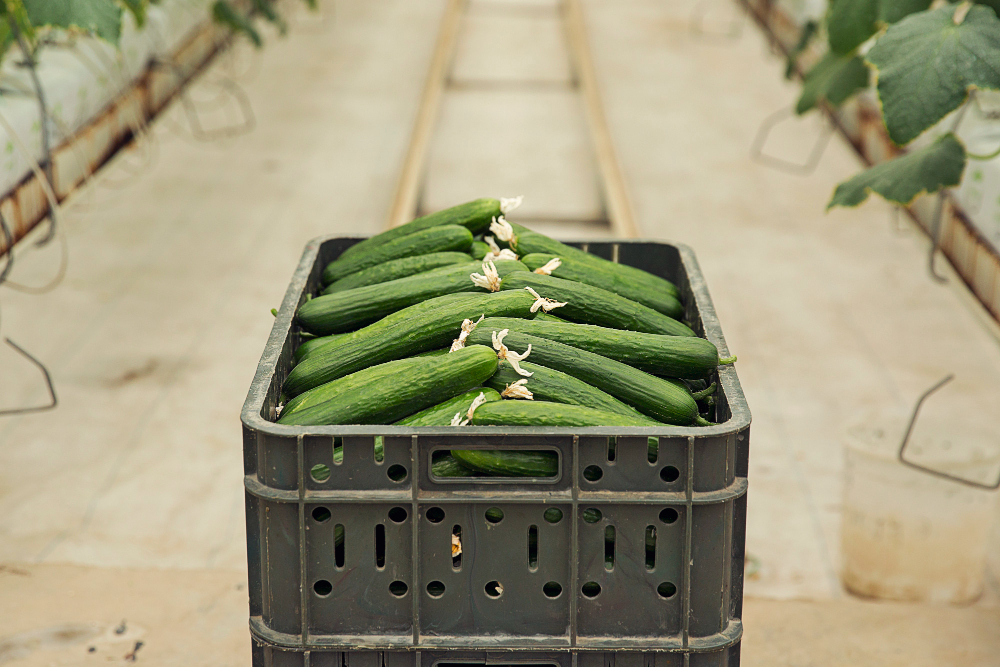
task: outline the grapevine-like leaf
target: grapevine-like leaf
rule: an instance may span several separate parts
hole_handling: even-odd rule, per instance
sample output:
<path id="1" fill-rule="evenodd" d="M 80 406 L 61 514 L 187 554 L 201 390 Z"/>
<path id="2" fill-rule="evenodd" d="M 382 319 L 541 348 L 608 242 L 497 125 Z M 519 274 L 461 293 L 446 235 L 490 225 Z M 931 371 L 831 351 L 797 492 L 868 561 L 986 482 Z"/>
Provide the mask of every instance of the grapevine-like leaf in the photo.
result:
<path id="1" fill-rule="evenodd" d="M 833 0 L 826 18 L 829 43 L 832 51 L 841 55 L 846 55 L 851 53 L 878 30 L 877 21 L 879 13 L 879 0 Z"/>
<path id="2" fill-rule="evenodd" d="M 216 0 L 212 8 L 213 19 L 217 22 L 227 26 L 231 29 L 236 32 L 245 34 L 254 44 L 259 49 L 263 44 L 262 38 L 253 25 L 250 19 L 245 15 L 238 11 L 226 0 Z"/>
<path id="3" fill-rule="evenodd" d="M 272 0 L 253 0 L 253 4 L 256 11 L 268 21 L 275 25 L 283 36 L 287 31 L 287 25 L 283 18 L 278 13 L 275 8 Z"/>
<path id="4" fill-rule="evenodd" d="M 966 162 L 965 148 L 953 133 L 947 133 L 929 145 L 868 169 L 837 186 L 827 209 L 837 206 L 857 206 L 866 200 L 871 192 L 875 192 L 890 201 L 906 206 L 922 193 L 934 193 L 944 188 L 957 186 L 960 182 Z"/>
<path id="5" fill-rule="evenodd" d="M 869 78 L 869 72 L 860 56 L 842 56 L 830 51 L 805 76 L 802 94 L 796 105 L 796 113 L 803 114 L 815 107 L 821 100 L 825 100 L 836 108 L 856 92 L 867 87 Z"/>
<path id="6" fill-rule="evenodd" d="M 964 103 L 972 87 L 1000 89 L 1000 20 L 992 9 L 973 5 L 961 22 L 957 23 L 956 5 L 948 5 L 941 8 L 912 15 L 891 26 L 867 54 L 867 60 L 878 70 L 878 93 L 882 104 L 883 116 L 890 138 L 899 145 L 908 143 Z"/>
<path id="7" fill-rule="evenodd" d="M 879 0 L 878 22 L 886 24 L 892 24 L 897 22 L 911 14 L 926 10 L 931 4 L 933 0 Z"/>
<path id="8" fill-rule="evenodd" d="M 122 20 L 122 10 L 120 5 L 113 0 L 23 0 L 29 21 L 36 28 L 49 27 L 65 29 L 76 29 L 93 34 L 117 46 L 120 37 Z"/>
<path id="9" fill-rule="evenodd" d="M 132 14 L 135 19 L 136 27 L 140 28 L 145 24 L 146 12 L 149 4 L 149 0 L 119 0 L 124 7 Z"/>

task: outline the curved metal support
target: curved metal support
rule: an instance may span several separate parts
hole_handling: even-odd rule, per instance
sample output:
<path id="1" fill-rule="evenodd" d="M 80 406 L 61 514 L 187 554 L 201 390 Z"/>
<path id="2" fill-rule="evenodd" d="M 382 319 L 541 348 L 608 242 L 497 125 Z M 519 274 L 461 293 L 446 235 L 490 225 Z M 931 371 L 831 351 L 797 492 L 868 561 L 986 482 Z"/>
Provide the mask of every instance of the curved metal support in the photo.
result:
<path id="1" fill-rule="evenodd" d="M 793 107 L 785 107 L 774 112 L 763 120 L 751 145 L 750 156 L 757 163 L 789 173 L 800 175 L 809 175 L 815 170 L 834 132 L 833 125 L 825 124 L 812 149 L 806 162 L 801 164 L 766 154 L 763 150 L 773 128 L 788 118 L 796 115 Z"/>
<path id="2" fill-rule="evenodd" d="M 944 205 L 945 195 L 944 190 L 939 193 L 935 214 L 930 232 L 931 240 L 931 246 L 928 259 L 928 270 L 931 277 L 938 283 L 947 283 L 947 278 L 937 273 L 935 266 L 935 260 L 939 244 L 940 231 Z"/>
<path id="3" fill-rule="evenodd" d="M 923 403 L 934 393 L 954 379 L 954 374 L 949 374 L 923 393 L 917 401 L 898 452 L 898 460 L 905 465 L 929 474 L 974 488 L 993 490 L 1000 488 L 1000 476 L 994 484 L 984 484 L 946 473 L 909 461 L 905 457 L 905 451 Z"/>
<path id="4" fill-rule="evenodd" d="M 6 337 L 4 341 L 41 370 L 45 380 L 50 397 L 50 403 L 46 405 L 30 407 L 0 410 L 0 416 L 5 416 L 17 414 L 22 414 L 47 410 L 55 408 L 58 404 L 57 398 L 50 374 L 45 366 L 38 360 L 25 350 Z"/>

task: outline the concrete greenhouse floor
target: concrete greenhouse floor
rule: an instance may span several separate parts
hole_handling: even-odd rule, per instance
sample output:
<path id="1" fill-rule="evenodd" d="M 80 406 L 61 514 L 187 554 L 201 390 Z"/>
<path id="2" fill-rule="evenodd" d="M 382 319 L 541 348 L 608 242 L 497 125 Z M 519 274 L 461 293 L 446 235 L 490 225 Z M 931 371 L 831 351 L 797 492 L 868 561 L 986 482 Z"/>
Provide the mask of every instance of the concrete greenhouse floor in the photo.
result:
<path id="1" fill-rule="evenodd" d="M 371 0 L 363 3 L 326 0 L 318 17 L 295 10 L 289 37 L 272 37 L 259 55 L 242 46 L 213 65 L 191 92 L 208 109 L 222 77 L 236 74 L 253 105 L 258 127 L 247 135 L 210 143 L 192 141 L 179 106 L 153 125 L 150 139 L 123 153 L 65 207 L 66 279 L 44 296 L 0 290 L 0 331 L 48 364 L 61 402 L 56 411 L 0 419 L 0 664 L 67 665 L 124 660 L 141 640 L 137 661 L 158 665 L 249 665 L 239 412 L 285 286 L 306 240 L 325 233 L 368 234 L 382 230 L 420 97 L 445 1 Z M 643 237 L 687 242 L 698 253 L 753 413 L 747 550 L 754 564 L 746 586 L 744 667 L 997 665 L 1000 660 L 1000 606 L 995 575 L 980 602 L 963 607 L 868 602 L 844 594 L 838 580 L 843 441 L 850 427 L 909 407 L 921 392 L 949 371 L 958 377 L 921 418 L 968 433 L 996 427 L 995 405 L 1000 404 L 1000 342 L 960 286 L 932 284 L 924 269 L 927 241 L 908 226 L 897 232 L 886 206 L 874 201 L 858 210 L 822 212 L 833 185 L 860 168 L 851 148 L 835 138 L 814 174 L 799 178 L 752 163 L 748 150 L 760 120 L 797 96 L 758 30 L 748 23 L 736 40 L 692 32 L 689 19 L 697 0 L 585 0 L 589 37 L 608 121 Z M 430 209 L 473 196 L 528 195 L 524 214 L 565 221 L 545 227 L 554 234 L 605 233 L 586 222 L 601 215 L 593 160 L 570 98 L 545 88 L 545 100 L 505 88 L 505 92 L 461 90 L 445 102 L 432 144 L 422 202 Z M 565 46 L 545 17 L 555 1 L 473 0 L 452 76 L 470 79 L 536 76 L 547 85 L 566 79 Z M 45 401 L 38 372 L 0 345 L 0 408 Z M 24 241 L 12 280 L 42 284 L 57 271 L 60 243 L 29 253 Z M 794 157 L 819 131 L 815 118 L 781 127 L 769 150 Z M 708 0 L 707 28 L 726 25 L 735 9 L 725 0 Z M 502 12 L 512 9 L 544 17 L 527 29 Z M 505 21 L 515 46 L 492 37 L 491 21 Z M 494 150 L 491 168 L 475 168 L 475 156 Z"/>

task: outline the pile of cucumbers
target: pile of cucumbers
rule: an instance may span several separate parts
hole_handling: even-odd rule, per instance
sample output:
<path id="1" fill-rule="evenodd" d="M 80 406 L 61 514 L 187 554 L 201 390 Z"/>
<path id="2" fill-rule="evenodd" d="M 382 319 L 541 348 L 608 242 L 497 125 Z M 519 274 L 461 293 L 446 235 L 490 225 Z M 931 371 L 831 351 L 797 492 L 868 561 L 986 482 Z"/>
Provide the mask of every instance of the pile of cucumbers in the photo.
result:
<path id="1" fill-rule="evenodd" d="M 278 423 L 290 425 L 389 424 L 412 426 L 615 426 L 708 425 L 716 387 L 710 380 L 717 366 L 735 362 L 735 357 L 720 360 L 718 349 L 683 322 L 685 308 L 674 283 L 639 269 L 611 262 L 505 220 L 511 200 L 479 199 L 414 220 L 351 246 L 322 270 L 322 290 L 301 305 L 296 315 L 303 341 L 295 351 L 295 363 L 284 383 Z M 434 462 L 434 473 L 442 476 L 555 475 L 555 453 L 471 450 L 440 454 Z"/>

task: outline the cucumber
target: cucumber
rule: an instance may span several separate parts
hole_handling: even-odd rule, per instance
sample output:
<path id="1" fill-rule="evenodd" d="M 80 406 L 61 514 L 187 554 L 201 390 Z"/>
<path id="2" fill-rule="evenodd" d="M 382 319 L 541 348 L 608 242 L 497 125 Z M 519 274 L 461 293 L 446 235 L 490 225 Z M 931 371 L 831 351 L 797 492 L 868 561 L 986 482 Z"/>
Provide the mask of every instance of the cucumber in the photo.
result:
<path id="1" fill-rule="evenodd" d="M 433 227 L 447 225 L 459 225 L 465 227 L 473 234 L 478 234 L 488 229 L 492 219 L 501 215 L 500 201 L 495 199 L 478 199 L 424 216 L 361 241 L 345 250 L 340 257 L 347 258 L 360 253 L 367 253 L 393 240 Z"/>
<path id="2" fill-rule="evenodd" d="M 461 465 L 476 472 L 494 476 L 517 477 L 554 477 L 558 472 L 558 455 L 551 451 L 495 450 L 452 450 L 451 454 Z M 519 402 L 501 401 L 487 405 L 496 406 Z"/>
<path id="3" fill-rule="evenodd" d="M 480 406 L 475 412 L 470 423 L 474 425 L 514 426 L 567 426 L 574 427 L 597 426 L 654 426 L 661 425 L 643 417 L 637 418 L 578 405 L 541 401 L 516 401 L 506 400 Z M 462 464 L 477 469 L 456 452 L 452 453 Z"/>
<path id="4" fill-rule="evenodd" d="M 482 260 L 485 256 L 491 250 L 489 245 L 483 241 L 478 240 L 474 240 L 469 249 L 468 253 L 475 259 Z"/>
<path id="5" fill-rule="evenodd" d="M 482 476 L 459 463 L 449 452 L 439 451 L 434 454 L 431 466 L 431 471 L 434 476 L 441 477 L 476 477 Z"/>
<path id="6" fill-rule="evenodd" d="M 332 334 L 327 336 L 312 337 L 302 342 L 294 351 L 294 359 L 297 364 L 299 362 L 313 351 L 328 343 L 350 334 Z M 309 332 L 301 332 L 304 334 Z"/>
<path id="7" fill-rule="evenodd" d="M 516 223 L 509 223 L 514 231 L 514 237 L 506 244 L 520 255 L 540 253 L 555 255 L 564 260 L 573 259 L 590 264 L 595 267 L 621 277 L 624 280 L 633 282 L 637 289 L 647 289 L 654 292 L 666 292 L 678 298 L 679 292 L 672 282 L 643 270 L 623 264 L 615 263 L 579 249 L 562 243 L 545 235 L 531 230 Z"/>
<path id="8" fill-rule="evenodd" d="M 437 252 L 421 255 L 404 257 L 384 262 L 349 275 L 328 285 L 322 293 L 327 294 L 379 283 L 383 283 L 421 273 L 446 266 L 465 263 L 469 263 L 469 255 L 462 252 Z"/>
<path id="9" fill-rule="evenodd" d="M 531 287 L 543 297 L 567 303 L 558 309 L 558 317 L 578 322 L 620 329 L 658 334 L 695 337 L 695 333 L 687 326 L 670 317 L 641 304 L 603 289 L 577 282 L 529 272 L 521 272 L 504 277 L 500 289 L 515 290 Z"/>
<path id="10" fill-rule="evenodd" d="M 533 321 L 509 318 L 491 318 L 483 322 L 481 326 L 496 330 L 505 328 L 559 342 L 616 360 L 652 374 L 692 380 L 709 377 L 718 365 L 735 362 L 735 357 L 720 360 L 717 348 L 708 340 L 695 337 L 658 335 L 582 324 L 548 321 L 537 316 Z"/>
<path id="11" fill-rule="evenodd" d="M 531 307 L 536 299 L 524 291 L 463 295 L 462 299 L 450 295 L 429 300 L 421 304 L 408 316 L 389 326 L 372 328 L 349 339 L 333 342 L 311 354 L 291 370 L 282 387 L 287 396 L 294 396 L 315 387 L 370 366 L 449 345 L 458 337 L 464 319 L 476 320 L 482 315 L 532 318 Z"/>
<path id="12" fill-rule="evenodd" d="M 328 264 L 322 273 L 322 283 L 327 285 L 356 272 L 399 258 L 445 251 L 465 250 L 471 245 L 472 235 L 467 228 L 456 225 L 446 225 L 423 230 L 410 235 L 394 239 L 368 252 L 353 254 L 348 257 L 342 257 Z"/>
<path id="13" fill-rule="evenodd" d="M 365 424 L 391 422 L 453 397 L 481 384 L 495 372 L 498 363 L 496 353 L 488 346 L 468 346 L 447 355 L 418 358 L 420 362 L 394 374 L 390 382 L 385 378 L 370 379 L 339 393 L 331 400 L 280 417 L 279 423 L 292 425 Z"/>
<path id="14" fill-rule="evenodd" d="M 543 321 L 556 322 L 568 323 L 568 321 L 562 318 L 556 316 L 550 313 L 546 313 L 542 311 L 539 311 L 535 318 Z"/>
<path id="15" fill-rule="evenodd" d="M 474 283 L 470 277 L 472 273 L 484 270 L 481 262 L 472 261 L 466 264 L 445 267 L 405 278 L 316 297 L 300 306 L 296 318 L 305 329 L 318 334 L 329 334 L 349 331 L 365 324 L 371 323 L 392 313 L 432 298 L 458 292 L 481 292 L 485 290 Z M 505 276 L 512 272 L 527 273 L 526 267 L 518 261 L 498 260 L 494 264 L 500 276 Z"/>
<path id="16" fill-rule="evenodd" d="M 324 336 L 312 339 L 322 342 L 308 346 L 301 354 L 297 353 L 297 361 L 301 361 L 336 341 L 344 341 L 367 335 L 397 323 L 411 318 L 418 313 L 431 309 L 438 308 L 453 302 L 467 300 L 471 293 L 455 293 L 426 301 L 395 312 L 363 328 L 347 333 Z"/>
<path id="17" fill-rule="evenodd" d="M 685 425 L 697 424 L 705 426 L 709 423 L 700 418 L 697 404 L 688 391 L 674 385 L 667 381 L 611 359 L 557 342 L 511 330 L 502 342 L 509 348 L 520 351 L 532 346 L 530 357 L 531 362 L 567 373 L 612 395 L 635 408 L 646 415 L 666 424 Z M 479 326 L 468 337 L 468 344 L 491 344 L 494 327 Z"/>
<path id="18" fill-rule="evenodd" d="M 533 400 L 577 405 L 625 416 L 652 426 L 660 424 L 603 391 L 565 373 L 523 360 L 520 364 L 522 369 L 532 373 L 531 377 L 524 378 L 506 364 L 501 364 L 496 374 L 487 381 L 487 386 L 502 392 L 506 387 L 520 380 L 526 380 L 524 387 L 533 393 Z"/>
<path id="19" fill-rule="evenodd" d="M 289 400 L 285 405 L 281 413 L 282 418 L 303 410 L 325 402 L 354 387 L 373 381 L 384 379 L 423 363 L 416 357 L 396 360 L 372 366 L 318 386 L 300 394 Z"/>
<path id="20" fill-rule="evenodd" d="M 425 409 L 396 422 L 395 425 L 406 426 L 449 426 L 456 413 L 460 413 L 464 416 L 473 401 L 482 393 L 487 402 L 502 400 L 498 392 L 488 387 L 475 387 L 467 392 L 436 405 Z"/>
<path id="21" fill-rule="evenodd" d="M 531 253 L 520 260 L 533 272 L 558 256 L 562 263 L 548 275 L 583 283 L 609 291 L 642 304 L 676 319 L 682 317 L 684 313 L 683 306 L 677 297 L 677 289 L 660 291 L 650 289 L 648 285 L 636 283 L 631 277 L 626 277 L 618 271 L 610 271 L 591 261 L 583 261 L 576 257 L 571 256 L 564 258 L 557 255 L 541 253 Z"/>

